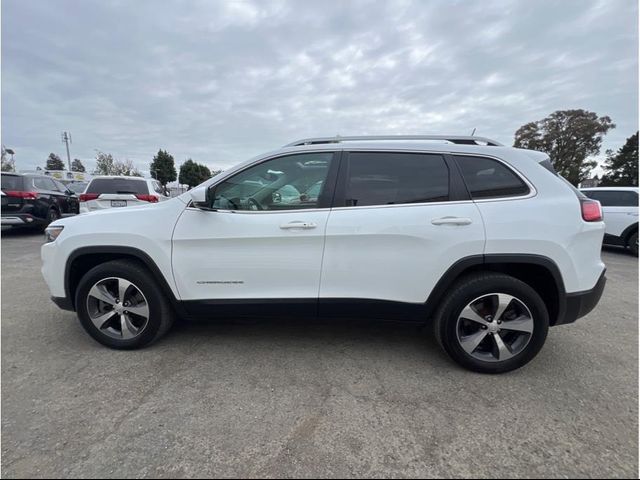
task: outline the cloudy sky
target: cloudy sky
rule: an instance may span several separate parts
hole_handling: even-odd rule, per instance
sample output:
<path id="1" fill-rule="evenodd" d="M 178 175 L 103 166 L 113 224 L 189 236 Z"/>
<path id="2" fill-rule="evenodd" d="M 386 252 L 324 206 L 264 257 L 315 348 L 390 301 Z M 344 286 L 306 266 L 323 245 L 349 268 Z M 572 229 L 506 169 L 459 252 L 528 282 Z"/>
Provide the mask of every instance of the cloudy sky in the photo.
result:
<path id="1" fill-rule="evenodd" d="M 558 109 L 583 108 L 611 116 L 618 127 L 606 137 L 605 148 L 617 148 L 638 129 L 638 6 L 634 0 L 480 1 L 429 0 L 407 1 L 260 1 L 2 0 L 2 143 L 15 150 L 18 169 L 31 169 L 43 164 L 50 151 L 66 157 L 60 134 L 63 129 L 72 132 L 71 154 L 92 168 L 96 149 L 133 161 L 143 171 L 159 148 L 167 149 L 179 163 L 189 158 L 221 169 L 299 138 L 325 135 L 450 133 L 483 135 L 511 145 L 516 128 L 529 121 L 537 120 Z"/>

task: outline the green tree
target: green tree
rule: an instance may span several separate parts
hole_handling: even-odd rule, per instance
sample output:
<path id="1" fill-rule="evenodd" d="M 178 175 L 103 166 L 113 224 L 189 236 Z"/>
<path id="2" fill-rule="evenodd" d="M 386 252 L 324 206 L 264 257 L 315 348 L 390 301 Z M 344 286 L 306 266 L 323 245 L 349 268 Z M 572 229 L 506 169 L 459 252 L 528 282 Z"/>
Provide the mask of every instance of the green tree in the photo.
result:
<path id="1" fill-rule="evenodd" d="M 50 153 L 48 158 L 47 159 L 45 169 L 48 170 L 65 170 L 65 165 L 63 161 L 61 160 L 59 156 L 53 153 Z"/>
<path id="2" fill-rule="evenodd" d="M 601 182 L 601 186 L 638 186 L 638 173 L 639 151 L 638 142 L 639 140 L 638 131 L 635 134 L 628 138 L 623 146 L 615 153 L 611 150 L 607 150 L 607 158 L 604 165 L 605 172 Z"/>
<path id="3" fill-rule="evenodd" d="M 112 155 L 99 151 L 97 151 L 96 156 L 96 167 L 93 172 L 94 175 L 112 175 L 114 170 L 114 160 Z"/>
<path id="4" fill-rule="evenodd" d="M 212 176 L 211 172 L 206 165 L 196 163 L 192 159 L 188 159 L 181 165 L 179 175 L 179 183 L 188 185 L 191 188 L 203 182 Z"/>
<path id="5" fill-rule="evenodd" d="M 573 110 L 556 111 L 542 120 L 525 124 L 516 131 L 514 146 L 517 147 L 541 151 L 549 154 L 556 170 L 570 182 L 576 186 L 582 181 L 590 177 L 591 171 L 597 166 L 597 162 L 587 158 L 599 154 L 603 136 L 611 129 L 616 127 L 608 116 L 599 117 L 596 113 L 579 109 Z"/>
<path id="6" fill-rule="evenodd" d="M 72 161 L 71 166 L 71 170 L 74 172 L 85 172 L 86 170 L 80 159 L 77 159 L 77 158 Z"/>
<path id="7" fill-rule="evenodd" d="M 150 165 L 151 176 L 156 179 L 165 187 L 167 183 L 176 180 L 177 176 L 174 159 L 167 151 L 159 150 L 157 154 Z"/>

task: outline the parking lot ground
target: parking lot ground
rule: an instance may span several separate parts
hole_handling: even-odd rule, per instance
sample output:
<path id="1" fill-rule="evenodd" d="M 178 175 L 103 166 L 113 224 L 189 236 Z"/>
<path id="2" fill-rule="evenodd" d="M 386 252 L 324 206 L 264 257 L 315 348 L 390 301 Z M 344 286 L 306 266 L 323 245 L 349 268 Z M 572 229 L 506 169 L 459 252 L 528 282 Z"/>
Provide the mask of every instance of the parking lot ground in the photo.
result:
<path id="1" fill-rule="evenodd" d="M 122 352 L 103 348 L 86 335 L 72 313 L 57 310 L 40 275 L 39 249 L 43 236 L 21 232 L 2 232 L 2 476 L 7 477 L 193 477 L 356 477 L 638 477 L 638 261 L 620 250 L 608 249 L 602 253 L 608 268 L 608 284 L 598 308 L 575 324 L 552 329 L 541 355 L 521 370 L 497 377 L 463 371 L 444 356 L 432 341 L 412 327 L 368 323 L 270 322 L 181 323 L 158 344 L 142 351 Z"/>

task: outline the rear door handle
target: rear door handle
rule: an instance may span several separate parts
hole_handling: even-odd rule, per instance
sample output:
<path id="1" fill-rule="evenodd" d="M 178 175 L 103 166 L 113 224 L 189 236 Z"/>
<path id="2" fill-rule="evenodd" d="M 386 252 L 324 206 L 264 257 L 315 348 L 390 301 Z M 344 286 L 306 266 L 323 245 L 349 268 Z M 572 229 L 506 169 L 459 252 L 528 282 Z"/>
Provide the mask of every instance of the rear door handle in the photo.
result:
<path id="1" fill-rule="evenodd" d="M 434 219 L 430 222 L 434 225 L 440 226 L 441 225 L 468 225 L 472 223 L 472 221 L 470 218 L 458 217 L 443 217 L 441 218 Z"/>
<path id="2" fill-rule="evenodd" d="M 316 223 L 310 222 L 295 221 L 285 224 L 281 224 L 280 227 L 282 229 L 312 229 L 317 227 Z"/>

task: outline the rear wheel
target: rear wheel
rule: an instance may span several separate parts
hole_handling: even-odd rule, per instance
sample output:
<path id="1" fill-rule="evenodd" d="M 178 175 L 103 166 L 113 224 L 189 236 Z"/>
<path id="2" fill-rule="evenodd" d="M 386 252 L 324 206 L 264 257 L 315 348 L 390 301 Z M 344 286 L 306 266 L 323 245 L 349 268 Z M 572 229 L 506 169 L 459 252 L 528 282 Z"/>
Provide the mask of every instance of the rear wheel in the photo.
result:
<path id="1" fill-rule="evenodd" d="M 525 283 L 513 277 L 495 273 L 482 273 L 468 276 L 460 280 L 453 288 L 451 293 L 444 301 L 437 312 L 434 324 L 434 329 L 438 342 L 451 358 L 464 367 L 474 371 L 485 373 L 502 373 L 522 367 L 536 356 L 544 344 L 548 332 L 549 318 L 545 304 L 535 290 Z"/>
<path id="2" fill-rule="evenodd" d="M 145 268 L 129 261 L 119 260 L 105 263 L 93 268 L 82 278 L 76 293 L 76 309 L 81 323 L 87 332 L 97 341 L 112 348 L 121 349 L 133 349 L 145 346 L 162 337 L 169 329 L 173 322 L 173 313 L 171 308 L 153 278 Z"/>
<path id="3" fill-rule="evenodd" d="M 638 244 L 638 233 L 636 230 L 629 238 L 627 242 L 627 246 L 633 255 L 638 256 L 639 249 Z"/>

